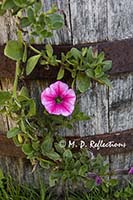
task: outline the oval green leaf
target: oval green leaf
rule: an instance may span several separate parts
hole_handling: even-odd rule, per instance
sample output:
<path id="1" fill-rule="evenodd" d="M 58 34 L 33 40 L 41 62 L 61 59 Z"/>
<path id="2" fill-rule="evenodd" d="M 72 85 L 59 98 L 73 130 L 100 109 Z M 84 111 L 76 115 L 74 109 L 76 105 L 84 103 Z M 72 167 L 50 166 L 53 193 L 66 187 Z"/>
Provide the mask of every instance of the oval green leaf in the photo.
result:
<path id="1" fill-rule="evenodd" d="M 22 59 L 23 55 L 23 50 L 22 45 L 20 45 L 18 41 L 13 40 L 9 40 L 11 41 L 8 41 L 5 47 L 4 51 L 4 55 L 12 59 L 13 60 L 18 61 Z"/>
<path id="2" fill-rule="evenodd" d="M 79 72 L 77 76 L 77 80 L 76 78 L 77 82 L 77 86 L 80 92 L 85 92 L 90 86 L 90 79 L 85 73 Z"/>
<path id="3" fill-rule="evenodd" d="M 20 131 L 20 129 L 16 127 L 11 129 L 7 132 L 7 138 L 11 138 L 16 136 Z"/>
<path id="4" fill-rule="evenodd" d="M 59 71 L 57 76 L 57 80 L 59 80 L 63 78 L 64 76 L 64 68 L 61 67 Z"/>
<path id="5" fill-rule="evenodd" d="M 38 61 L 41 56 L 40 53 L 39 55 L 33 56 L 29 58 L 26 66 L 26 75 L 29 75 L 33 70 L 38 62 Z"/>

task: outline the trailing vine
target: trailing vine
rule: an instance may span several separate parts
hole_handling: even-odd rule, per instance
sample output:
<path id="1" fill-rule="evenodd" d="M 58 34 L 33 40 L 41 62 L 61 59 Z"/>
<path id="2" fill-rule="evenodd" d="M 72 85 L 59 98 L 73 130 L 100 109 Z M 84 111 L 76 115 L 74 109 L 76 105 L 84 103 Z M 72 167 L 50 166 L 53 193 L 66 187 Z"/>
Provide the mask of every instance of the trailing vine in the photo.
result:
<path id="1" fill-rule="evenodd" d="M 16 20 L 16 24 L 17 40 L 9 40 L 6 45 L 4 51 L 5 55 L 16 62 L 16 70 L 14 82 L 13 91 L 0 91 L 0 113 L 7 115 L 16 122 L 16 126 L 10 129 L 7 133 L 7 137 L 13 139 L 15 144 L 22 149 L 23 152 L 35 168 L 38 164 L 41 167 L 50 171 L 49 180 L 50 186 L 54 186 L 59 183 L 68 187 L 78 187 L 82 182 L 83 187 L 91 189 L 95 185 L 103 184 L 103 188 L 111 183 L 105 181 L 108 164 L 104 164 L 103 159 L 100 155 L 94 158 L 87 148 L 83 148 L 78 152 L 74 152 L 69 148 L 63 144 L 64 139 L 59 135 L 59 131 L 63 128 L 72 129 L 75 122 L 82 120 L 89 120 L 90 117 L 81 112 L 77 104 L 76 97 L 80 94 L 85 92 L 91 87 L 92 81 L 107 85 L 109 87 L 111 86 L 107 72 L 112 68 L 112 61 L 108 60 L 105 60 L 104 52 L 99 53 L 91 47 L 79 49 L 73 48 L 65 54 L 61 53 L 60 58 L 57 58 L 50 43 L 44 44 L 44 49 L 38 50 L 32 45 L 36 39 L 42 42 L 46 39 L 53 37 L 53 31 L 61 29 L 64 24 L 64 19 L 55 5 L 49 11 L 44 11 L 41 1 L 31 0 L 6 0 L 0 4 L 0 14 L 2 15 L 9 11 L 10 11 Z M 44 89 L 40 95 L 40 100 L 42 103 L 42 108 L 38 110 L 34 99 L 29 95 L 30 93 L 26 86 L 18 87 L 19 82 L 24 76 L 29 76 L 37 65 L 40 65 L 45 70 L 46 66 L 51 66 L 53 70 L 58 69 L 58 74 L 55 83 Z M 71 76 L 71 82 L 66 84 L 62 80 L 65 75 L 67 71 Z M 29 58 L 29 49 L 34 55 Z M 28 41 L 23 40 L 27 35 Z M 115 184 L 114 179 L 111 184 Z"/>

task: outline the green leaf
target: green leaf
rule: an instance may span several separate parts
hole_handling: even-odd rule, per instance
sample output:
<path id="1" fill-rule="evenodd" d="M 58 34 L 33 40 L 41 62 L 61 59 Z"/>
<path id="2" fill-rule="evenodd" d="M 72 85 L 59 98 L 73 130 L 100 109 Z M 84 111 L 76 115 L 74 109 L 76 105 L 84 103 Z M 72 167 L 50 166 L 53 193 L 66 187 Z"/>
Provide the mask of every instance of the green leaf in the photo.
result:
<path id="1" fill-rule="evenodd" d="M 59 80 L 63 78 L 64 77 L 64 73 L 65 71 L 63 67 L 61 67 L 59 71 L 57 76 L 57 80 Z"/>
<path id="2" fill-rule="evenodd" d="M 20 134 L 20 129 L 16 127 L 15 128 L 11 128 L 7 133 L 7 138 L 11 138 L 16 136 L 16 134 L 17 136 L 19 132 Z"/>
<path id="3" fill-rule="evenodd" d="M 14 0 L 5 0 L 3 4 L 2 5 L 2 9 L 5 10 L 14 8 L 16 6 L 13 1 Z"/>
<path id="4" fill-rule="evenodd" d="M 100 65 L 103 61 L 105 57 L 105 56 L 104 52 L 101 52 L 98 56 L 98 62 Z"/>
<path id="5" fill-rule="evenodd" d="M 42 154 L 45 155 L 47 154 L 45 153 L 49 153 L 52 149 L 53 145 L 53 138 L 48 135 L 49 136 L 46 136 L 41 146 Z"/>
<path id="6" fill-rule="evenodd" d="M 88 170 L 88 166 L 87 165 L 83 165 L 80 167 L 79 174 L 81 176 L 85 176 L 85 174 Z"/>
<path id="7" fill-rule="evenodd" d="M 112 87 L 112 85 L 109 79 L 107 78 L 109 77 L 104 76 L 102 77 L 98 80 L 100 83 L 104 84 L 109 87 Z"/>
<path id="8" fill-rule="evenodd" d="M 87 47 L 83 48 L 82 48 L 81 52 L 83 57 L 84 56 L 85 56 L 87 52 L 88 48 L 87 50 Z"/>
<path id="9" fill-rule="evenodd" d="M 33 153 L 33 150 L 32 145 L 27 143 L 26 145 L 26 143 L 22 145 L 22 150 L 24 153 L 24 154 L 28 155 Z"/>
<path id="10" fill-rule="evenodd" d="M 57 183 L 58 182 L 58 178 L 51 177 L 53 176 L 51 174 L 49 177 L 49 183 L 50 187 L 54 187 Z"/>
<path id="11" fill-rule="evenodd" d="M 34 7 L 35 13 L 38 14 L 42 7 L 42 5 L 41 1 L 39 2 L 35 2 Z"/>
<path id="12" fill-rule="evenodd" d="M 118 180 L 116 179 L 110 179 L 109 181 L 111 185 L 112 186 L 116 186 L 118 184 Z"/>
<path id="13" fill-rule="evenodd" d="M 64 161 L 67 157 L 67 159 L 71 159 L 73 157 L 72 152 L 68 149 L 64 151 L 63 155 Z"/>
<path id="14" fill-rule="evenodd" d="M 44 30 L 40 32 L 40 34 L 43 38 L 52 37 L 53 35 L 53 33 L 46 30 Z"/>
<path id="15" fill-rule="evenodd" d="M 85 72 L 87 76 L 91 78 L 95 78 L 95 75 L 94 70 L 89 68 L 89 70 L 88 68 Z"/>
<path id="16" fill-rule="evenodd" d="M 27 18 L 29 17 L 25 17 L 21 18 L 20 22 L 20 26 L 23 28 L 28 27 L 31 23 L 31 21 Z"/>
<path id="17" fill-rule="evenodd" d="M 25 63 L 27 60 L 27 46 L 25 42 L 24 43 L 24 51 L 22 61 Z"/>
<path id="18" fill-rule="evenodd" d="M 33 141 L 32 144 L 32 146 L 35 151 L 39 151 L 40 146 L 40 142 L 37 140 L 38 141 Z"/>
<path id="19" fill-rule="evenodd" d="M 55 12 L 59 9 L 57 9 L 56 5 L 52 5 L 51 9 L 47 11 L 48 16 L 50 14 L 56 13 Z"/>
<path id="20" fill-rule="evenodd" d="M 51 159 L 55 161 L 58 160 L 62 159 L 61 158 L 59 154 L 53 151 L 53 152 L 46 153 L 46 157 L 47 156 Z"/>
<path id="21" fill-rule="evenodd" d="M 70 50 L 72 55 L 75 59 L 81 58 L 81 52 L 77 49 L 75 48 L 73 48 Z"/>
<path id="22" fill-rule="evenodd" d="M 44 29 L 45 24 L 46 26 L 45 19 L 45 14 L 43 13 L 41 13 L 39 17 L 39 21 L 38 21 L 41 27 L 41 30 L 43 28 Z"/>
<path id="23" fill-rule="evenodd" d="M 97 66 L 95 70 L 95 77 L 98 78 L 102 77 L 104 74 L 104 73 L 101 66 Z"/>
<path id="24" fill-rule="evenodd" d="M 56 151 L 60 153 L 61 154 L 63 154 L 64 150 L 63 146 L 62 148 L 60 144 L 56 143 L 54 143 L 54 144 Z M 61 141 L 60 140 L 60 142 L 61 142 Z"/>
<path id="25" fill-rule="evenodd" d="M 0 179 L 1 181 L 4 177 L 4 175 L 2 169 L 0 167 Z"/>
<path id="26" fill-rule="evenodd" d="M 45 169 L 49 169 L 51 164 L 53 163 L 50 161 L 49 161 L 42 159 L 42 161 L 41 159 L 39 163 L 41 167 Z"/>
<path id="27" fill-rule="evenodd" d="M 28 18 L 31 23 L 34 23 L 35 22 L 35 18 L 33 9 L 31 7 L 29 8 L 28 8 L 27 12 Z"/>
<path id="28" fill-rule="evenodd" d="M 117 191 L 114 193 L 114 197 L 118 199 L 120 199 L 120 193 L 121 192 Z"/>
<path id="29" fill-rule="evenodd" d="M 29 75 L 33 70 L 37 64 L 39 60 L 40 56 L 41 57 L 40 53 L 39 55 L 36 55 L 29 58 L 26 66 L 26 75 Z"/>
<path id="30" fill-rule="evenodd" d="M 23 49 L 21 45 L 20 45 L 18 41 L 13 40 L 9 40 L 11 41 L 8 41 L 5 47 L 4 52 L 5 56 L 6 56 L 12 59 L 13 60 L 18 61 L 22 59 L 23 55 Z"/>
<path id="31" fill-rule="evenodd" d="M 104 61 L 103 64 L 103 70 L 104 72 L 109 71 L 112 67 L 112 61 L 110 60 L 106 60 L 108 61 Z"/>
<path id="32" fill-rule="evenodd" d="M 24 86 L 23 86 L 20 91 L 20 96 L 28 97 L 29 99 L 29 94 L 28 89 Z"/>
<path id="33" fill-rule="evenodd" d="M 104 184 L 102 184 L 102 190 L 106 193 L 110 192 L 109 191 L 109 188 Z"/>
<path id="34" fill-rule="evenodd" d="M 80 92 L 85 92 L 90 86 L 90 78 L 88 76 L 87 77 L 85 73 L 79 72 L 76 79 L 77 81 L 77 86 Z"/>
<path id="35" fill-rule="evenodd" d="M 93 59 L 94 61 L 93 54 L 92 47 L 89 47 L 89 49 L 87 49 L 87 58 L 89 63 L 92 63 Z"/>
<path id="36" fill-rule="evenodd" d="M 26 7 L 28 2 L 26 1 L 28 0 L 13 0 L 13 1 L 16 5 L 17 6 L 21 8 Z"/>
<path id="37" fill-rule="evenodd" d="M 64 21 L 62 16 L 57 14 L 51 14 L 49 17 L 50 21 L 49 19 L 50 24 L 47 25 L 49 25 L 51 29 L 56 30 L 62 28 L 63 24 L 64 26 Z"/>
<path id="38" fill-rule="evenodd" d="M 3 9 L 2 8 L 2 4 L 0 4 L 0 16 L 4 15 L 6 11 Z"/>
<path id="39" fill-rule="evenodd" d="M 51 45 L 49 44 L 48 43 L 45 47 L 47 55 L 49 56 L 47 57 L 52 57 L 53 53 L 53 49 Z"/>
<path id="40" fill-rule="evenodd" d="M 33 99 L 30 99 L 28 103 L 29 103 L 29 111 L 27 116 L 29 117 L 37 115 L 36 114 L 36 104 Z"/>
<path id="41" fill-rule="evenodd" d="M 0 91 L 0 106 L 5 104 L 5 102 L 9 100 L 11 98 L 11 94 L 8 92 L 4 91 Z"/>

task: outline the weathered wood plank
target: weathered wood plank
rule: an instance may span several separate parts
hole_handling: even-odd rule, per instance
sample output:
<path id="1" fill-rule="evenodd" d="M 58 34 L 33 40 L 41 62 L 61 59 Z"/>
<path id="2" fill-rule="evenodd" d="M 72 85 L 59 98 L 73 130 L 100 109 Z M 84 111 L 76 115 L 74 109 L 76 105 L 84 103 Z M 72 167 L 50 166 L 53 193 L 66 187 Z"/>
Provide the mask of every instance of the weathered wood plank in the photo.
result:
<path id="1" fill-rule="evenodd" d="M 101 41 L 107 39 L 107 11 L 106 0 L 72 0 L 70 1 L 71 15 L 71 22 L 72 26 L 73 42 L 75 44 L 79 43 L 92 42 Z"/>
<path id="2" fill-rule="evenodd" d="M 7 40 L 11 39 L 15 39 L 16 37 L 16 29 L 15 22 L 13 18 L 12 16 L 11 18 L 11 14 L 7 12 L 7 14 L 3 16 L 0 16 L 0 43 L 1 45 L 6 43 L 7 41 Z"/>
<path id="3" fill-rule="evenodd" d="M 81 96 L 80 103 L 81 110 L 86 114 L 91 117 L 91 119 L 87 121 L 85 121 L 79 122 L 77 126 L 76 127 L 76 132 L 80 133 L 80 136 L 84 136 L 93 135 L 101 133 L 105 133 L 109 132 L 108 125 L 108 91 L 107 87 L 96 84 L 95 86 L 90 89 L 84 94 Z"/>
<path id="4" fill-rule="evenodd" d="M 43 169 L 42 172 L 38 166 L 34 172 L 32 172 L 32 168 L 31 164 L 28 160 L 20 158 L 1 156 L 0 154 L 0 167 L 5 174 L 8 175 L 8 173 L 17 181 L 21 184 L 25 183 L 28 184 L 33 185 L 34 183 L 34 187 L 39 187 L 39 183 L 40 179 L 44 181 L 45 183 L 46 181 L 48 182 L 46 173 L 45 173 Z"/>
<path id="5" fill-rule="evenodd" d="M 110 132 L 118 131 L 122 131 L 133 127 L 133 75 L 132 73 L 130 74 L 125 74 L 117 76 L 114 76 L 112 79 L 112 87 L 109 91 L 109 128 Z M 130 153 L 126 153 L 122 155 L 116 154 L 118 155 L 110 155 L 110 159 L 109 157 L 110 163 L 110 169 L 112 170 L 116 168 L 123 168 L 131 166 L 132 163 L 133 165 L 133 145 Z M 133 137 L 129 138 L 133 141 Z"/>
<path id="6" fill-rule="evenodd" d="M 119 39 L 132 38 L 133 36 L 133 1 L 131 0 L 122 0 L 124 1 L 118 0 L 108 0 L 107 3 L 107 8 L 108 12 L 107 16 L 108 20 L 108 39 L 111 40 Z"/>
<path id="7" fill-rule="evenodd" d="M 110 132 L 118 131 L 123 130 L 129 129 L 133 127 L 133 74 L 123 74 L 118 76 L 112 77 L 112 87 L 109 91 L 109 126 Z"/>

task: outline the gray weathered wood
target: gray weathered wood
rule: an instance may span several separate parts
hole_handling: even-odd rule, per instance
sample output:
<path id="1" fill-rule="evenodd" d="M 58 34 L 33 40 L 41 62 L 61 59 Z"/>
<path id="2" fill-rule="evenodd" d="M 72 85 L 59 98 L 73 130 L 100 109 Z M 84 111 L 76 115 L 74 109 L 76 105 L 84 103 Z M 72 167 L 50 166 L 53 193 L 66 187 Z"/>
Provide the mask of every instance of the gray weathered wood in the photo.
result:
<path id="1" fill-rule="evenodd" d="M 117 39 L 119 40 L 121 39 L 133 37 L 133 1 L 131 0 L 107 0 L 107 6 L 108 14 L 107 12 L 108 26 L 108 36 L 109 40 L 113 40 Z"/>
<path id="2" fill-rule="evenodd" d="M 79 122 L 79 125 L 77 127 L 76 132 L 80 134 L 80 136 L 83 136 L 92 135 L 106 133 L 109 131 L 108 128 L 108 88 L 104 86 L 101 86 L 97 84 L 94 86 L 81 96 L 80 103 L 81 110 L 91 117 L 91 119 L 87 121 L 85 121 Z"/>
<path id="3" fill-rule="evenodd" d="M 124 130 L 129 129 L 133 127 L 133 74 L 123 74 L 119 76 L 114 76 L 112 79 L 112 87 L 109 91 L 109 131 L 111 132 Z M 110 156 L 110 169 L 112 170 L 116 168 L 129 168 L 133 162 L 133 152 L 131 152 L 131 153 L 119 155 L 115 155 Z"/>
<path id="4" fill-rule="evenodd" d="M 123 130 L 129 129 L 133 127 L 133 74 L 121 74 L 123 75 L 113 77 L 112 80 L 112 87 L 109 91 L 109 114 L 110 132 L 118 131 Z"/>
<path id="5" fill-rule="evenodd" d="M 71 22 L 72 26 L 73 40 L 74 44 L 78 43 L 93 42 L 99 41 L 107 39 L 107 11 L 106 0 L 80 0 L 74 1 L 76 0 L 72 0 L 70 1 L 71 15 Z"/>

